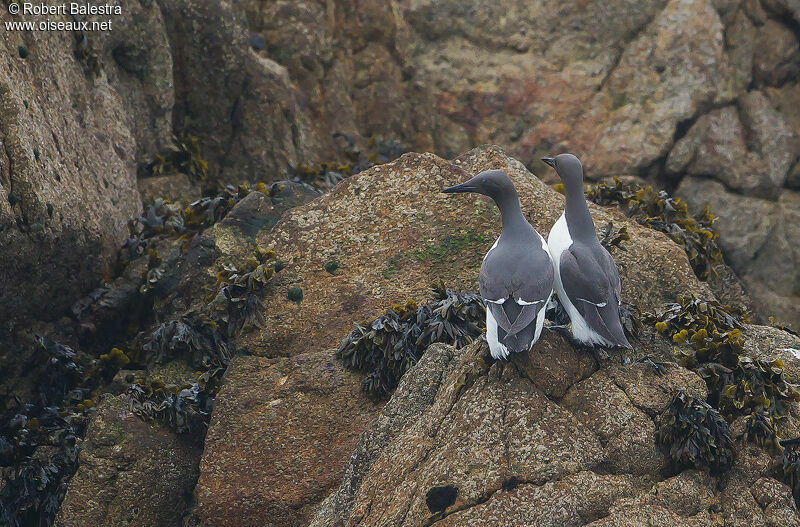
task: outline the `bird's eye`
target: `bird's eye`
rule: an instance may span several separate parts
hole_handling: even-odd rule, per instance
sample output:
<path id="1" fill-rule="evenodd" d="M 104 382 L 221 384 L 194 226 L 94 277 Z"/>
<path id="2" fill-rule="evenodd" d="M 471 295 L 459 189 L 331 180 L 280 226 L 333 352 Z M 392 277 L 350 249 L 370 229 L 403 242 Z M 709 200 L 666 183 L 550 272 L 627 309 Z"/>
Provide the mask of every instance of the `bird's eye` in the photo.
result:
<path id="1" fill-rule="evenodd" d="M 483 180 L 482 178 L 482 182 L 485 183 L 488 181 L 484 178 Z"/>

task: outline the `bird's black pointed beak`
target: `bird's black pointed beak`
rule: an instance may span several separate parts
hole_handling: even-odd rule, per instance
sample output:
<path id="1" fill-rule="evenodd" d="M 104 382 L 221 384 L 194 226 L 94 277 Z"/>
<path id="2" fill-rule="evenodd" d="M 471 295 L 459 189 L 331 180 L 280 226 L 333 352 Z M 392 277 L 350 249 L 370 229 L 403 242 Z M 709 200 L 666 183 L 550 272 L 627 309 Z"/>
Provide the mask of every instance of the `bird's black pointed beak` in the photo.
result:
<path id="1" fill-rule="evenodd" d="M 555 162 L 554 158 L 541 158 L 541 161 L 552 167 L 555 167 Z"/>
<path id="2" fill-rule="evenodd" d="M 461 184 L 446 188 L 441 191 L 443 193 L 463 193 L 474 192 L 476 189 L 476 187 L 467 183 Z"/>

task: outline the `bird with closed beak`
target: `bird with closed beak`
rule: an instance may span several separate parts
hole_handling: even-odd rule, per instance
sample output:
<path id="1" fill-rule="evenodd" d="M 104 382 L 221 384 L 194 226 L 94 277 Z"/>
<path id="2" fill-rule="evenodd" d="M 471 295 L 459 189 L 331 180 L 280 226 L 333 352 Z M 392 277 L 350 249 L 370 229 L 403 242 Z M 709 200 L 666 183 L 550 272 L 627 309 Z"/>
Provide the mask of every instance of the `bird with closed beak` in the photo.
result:
<path id="1" fill-rule="evenodd" d="M 570 318 L 572 337 L 583 345 L 632 348 L 625 335 L 620 318 L 621 294 L 621 282 L 616 264 L 609 252 L 602 246 L 597 237 L 594 224 L 584 196 L 582 163 L 573 154 L 561 154 L 553 158 L 543 158 L 542 161 L 555 169 L 564 185 L 566 200 L 565 211 L 550 231 L 547 242 L 555 274 L 555 290 L 560 301 Z"/>
<path id="2" fill-rule="evenodd" d="M 480 294 L 486 304 L 486 337 L 492 357 L 507 359 L 510 353 L 528 351 L 539 340 L 544 322 L 546 309 L 553 291 L 554 270 L 545 240 L 523 216 L 517 191 L 509 176 L 502 170 L 490 170 L 481 173 L 462 184 L 444 189 L 443 193 L 478 193 L 492 198 L 500 210 L 502 222 L 501 234 L 485 256 L 479 274 Z"/>

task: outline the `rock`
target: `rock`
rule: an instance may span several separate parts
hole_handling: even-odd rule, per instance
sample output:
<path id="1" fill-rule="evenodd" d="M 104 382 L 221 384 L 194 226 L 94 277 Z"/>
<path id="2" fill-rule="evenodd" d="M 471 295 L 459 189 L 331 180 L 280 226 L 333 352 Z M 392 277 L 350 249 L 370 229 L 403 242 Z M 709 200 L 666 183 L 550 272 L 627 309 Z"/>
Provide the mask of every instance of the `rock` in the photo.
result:
<path id="1" fill-rule="evenodd" d="M 749 356 L 755 359 L 770 361 L 778 359 L 783 362 L 785 371 L 792 382 L 796 382 L 800 377 L 800 337 L 787 331 L 772 327 L 752 325 L 748 327 L 748 331 L 743 332 L 744 348 Z"/>
<path id="2" fill-rule="evenodd" d="M 200 189 L 198 185 L 190 181 L 189 177 L 184 174 L 176 174 L 171 175 L 142 178 L 138 179 L 138 188 L 144 202 L 157 198 L 168 198 L 171 200 L 179 200 L 184 199 L 191 202 L 201 197 Z"/>
<path id="3" fill-rule="evenodd" d="M 314 527 L 332 526 L 473 525 L 711 526 L 728 521 L 762 524 L 766 516 L 764 503 L 775 503 L 775 517 L 794 525 L 800 516 L 786 493 L 789 489 L 770 477 L 771 456 L 754 445 L 740 446 L 724 492 L 720 493 L 717 480 L 703 471 L 687 470 L 666 479 L 662 472 L 663 460 L 656 450 L 654 422 L 666 408 L 668 388 L 682 388 L 702 398 L 706 387 L 696 374 L 671 364 L 662 378 L 642 363 L 620 368 L 611 362 L 570 387 L 561 401 L 548 398 L 537 386 L 552 376 L 547 370 L 534 371 L 530 379 L 516 364 L 499 361 L 477 371 L 473 365 L 488 352 L 480 342 L 449 353 L 444 346 L 431 347 L 404 379 L 376 422 L 364 433 L 340 487 L 319 508 L 310 525 Z M 542 341 L 566 354 L 575 353 L 561 337 L 546 331 Z M 430 376 L 431 364 L 446 364 L 442 377 Z M 399 406 L 411 405 L 415 410 L 395 418 Z M 417 391 L 423 387 L 420 400 L 415 403 Z"/>
<path id="4" fill-rule="evenodd" d="M 674 174 L 683 173 L 699 176 L 713 175 L 729 188 L 758 195 L 777 196 L 786 178 L 794 158 L 795 138 L 791 130 L 774 109 L 767 98 L 759 92 L 752 92 L 740 102 L 740 109 L 730 106 L 703 115 L 671 151 L 667 160 L 667 170 Z M 711 201 L 715 209 L 724 206 Z M 690 201 L 698 201 L 695 196 L 687 196 Z"/>
<path id="5" fill-rule="evenodd" d="M 564 346 L 562 340 L 552 339 L 542 339 L 537 345 L 537 353 L 512 354 L 511 360 L 517 367 L 521 375 L 529 379 L 543 392 L 551 399 L 562 399 L 569 388 L 578 382 L 590 376 L 598 367 L 594 358 L 587 354 L 573 354 Z"/>
<path id="6" fill-rule="evenodd" d="M 707 396 L 707 391 L 705 383 L 696 373 L 672 363 L 665 363 L 661 365 L 664 369 L 662 373 L 656 374 L 650 366 L 642 363 L 634 363 L 629 366 L 610 368 L 607 374 L 625 394 L 633 406 L 652 417 L 662 413 L 667 407 L 673 394 L 679 390 L 683 390 L 689 395 L 698 399 L 705 400 Z"/>
<path id="7" fill-rule="evenodd" d="M 348 458 L 363 430 L 376 414 L 381 405 L 370 400 L 360 387 L 360 374 L 345 371 L 329 350 L 273 360 L 256 357 L 236 357 L 227 371 L 224 384 L 216 400 L 212 420 L 206 440 L 196 492 L 197 500 L 196 515 L 202 525 L 234 525 L 253 524 L 281 526 L 305 525 L 316 506 L 341 479 Z"/>
<path id="8" fill-rule="evenodd" d="M 657 472 L 661 465 L 661 455 L 656 446 L 655 436 L 656 428 L 652 420 L 643 412 L 634 406 L 623 390 L 618 387 L 608 375 L 598 372 L 589 378 L 574 385 L 561 402 L 581 422 L 587 425 L 599 438 L 603 444 L 608 461 L 612 465 L 614 473 L 628 473 L 639 475 Z"/>
<path id="9" fill-rule="evenodd" d="M 319 119 L 305 137 L 316 145 L 329 145 L 332 133 L 389 135 L 403 138 L 415 151 L 433 151 L 447 158 L 483 142 L 499 143 L 528 167 L 538 167 L 541 155 L 571 150 L 584 160 L 589 178 L 599 179 L 614 175 L 667 176 L 676 182 L 687 173 L 714 178 L 748 194 L 776 196 L 796 158 L 797 147 L 787 141 L 800 126 L 794 117 L 800 104 L 778 102 L 771 92 L 779 90 L 796 99 L 798 41 L 794 32 L 798 10 L 794 0 L 706 0 L 699 2 L 677 0 L 592 2 L 556 7 L 542 1 L 495 3 L 477 0 L 467 10 L 456 0 L 402 4 L 383 1 L 364 5 L 340 0 L 331 7 L 309 2 L 274 2 L 266 6 L 254 0 L 240 1 L 251 31 L 263 35 L 268 45 L 258 53 L 284 67 L 303 93 L 302 100 Z M 711 210 L 727 207 L 724 201 L 711 200 Z M 667 174 L 661 169 L 667 157 Z"/>
<path id="10" fill-rule="evenodd" d="M 275 181 L 290 162 L 297 164 L 306 158 L 305 149 L 313 147 L 304 137 L 304 126 L 289 77 L 284 67 L 271 60 L 254 54 L 249 41 L 249 33 L 233 3 L 228 0 L 210 3 L 191 0 L 167 0 L 158 2 L 170 40 L 174 62 L 175 104 L 173 120 L 177 123 L 184 123 L 184 132 L 200 139 L 203 155 L 210 165 L 210 170 L 224 181 L 237 184 L 243 181 Z"/>
<path id="11" fill-rule="evenodd" d="M 59 527 L 136 525 L 181 526 L 188 507 L 192 489 L 197 479 L 197 467 L 201 452 L 200 447 L 180 439 L 159 425 L 145 422 L 128 411 L 125 395 L 115 397 L 107 396 L 100 402 L 90 422 L 79 458 L 79 468 L 70 483 L 55 523 Z"/>
<path id="12" fill-rule="evenodd" d="M 756 47 L 760 52 L 754 55 L 754 73 L 756 80 L 768 85 L 778 86 L 784 83 L 787 79 L 796 78 L 800 72 L 800 45 L 796 36 L 789 27 L 772 19 L 767 19 L 762 27 L 756 34 Z"/>
<path id="13" fill-rule="evenodd" d="M 370 423 L 359 439 L 345 471 L 342 483 L 319 507 L 311 526 L 328 525 L 351 508 L 354 495 L 371 466 L 386 444 L 394 440 L 407 424 L 429 409 L 442 385 L 442 380 L 451 364 L 464 354 L 464 348 L 458 350 L 442 344 L 434 344 L 429 347 L 415 366 L 401 380 L 395 394 L 385 405 L 382 412 Z"/>
<path id="14" fill-rule="evenodd" d="M 606 516 L 611 505 L 617 500 L 632 494 L 636 486 L 633 478 L 628 476 L 600 475 L 587 471 L 568 476 L 559 481 L 548 482 L 540 486 L 535 484 L 522 484 L 511 490 L 502 490 L 492 495 L 486 503 L 479 504 L 464 511 L 458 511 L 435 523 L 439 527 L 508 525 L 535 525 L 544 527 L 573 526 L 580 526 L 594 519 Z"/>
<path id="15" fill-rule="evenodd" d="M 0 145 L 0 282 L 4 283 L 0 296 L 0 318 L 8 322 L 28 316 L 52 320 L 61 316 L 73 301 L 110 275 L 117 251 L 127 234 L 126 221 L 141 209 L 136 184 L 136 140 L 125 111 L 122 94 L 106 79 L 87 76 L 75 58 L 73 33 L 5 31 L 2 37 L 2 50 L 7 59 L 0 67 Z M 13 19 L 5 10 L 0 16 L 4 22 Z M 18 52 L 19 45 L 28 51 L 25 59 Z"/>
<path id="16" fill-rule="evenodd" d="M 150 248 L 155 249 L 163 262 L 160 267 L 163 275 L 154 286 L 154 308 L 161 320 L 178 317 L 209 302 L 217 292 L 217 273 L 229 264 L 241 264 L 254 255 L 256 248 L 255 234 L 272 228 L 285 211 L 320 196 L 320 192 L 302 183 L 279 181 L 267 188 L 265 192 L 253 191 L 235 205 L 223 219 L 190 240 L 178 239 L 169 236 L 150 240 Z M 73 311 L 83 324 L 101 333 L 111 323 L 125 319 L 121 314 L 132 310 L 130 303 L 141 299 L 139 292 L 143 273 L 147 272 L 148 253 L 130 263 L 123 274 L 108 286 L 98 290 L 95 298 L 87 298 L 74 307 Z"/>
<path id="17" fill-rule="evenodd" d="M 298 354 L 312 346 L 334 346 L 349 333 L 353 323 L 370 320 L 395 304 L 411 298 L 423 303 L 428 296 L 428 286 L 439 279 L 455 290 L 476 290 L 479 265 L 499 232 L 499 214 L 494 204 L 479 196 L 444 196 L 439 190 L 467 179 L 468 175 L 490 168 L 506 169 L 518 188 L 524 210 L 535 228 L 546 234 L 563 210 L 563 196 L 541 183 L 520 164 L 497 147 L 484 146 L 470 151 L 451 163 L 431 154 L 408 154 L 394 162 L 367 170 L 342 182 L 329 193 L 312 202 L 287 212 L 273 229 L 256 234 L 257 244 L 274 249 L 288 265 L 276 278 L 275 293 L 267 304 L 265 328 L 245 335 L 238 340 L 253 354 L 268 356 Z M 681 248 L 661 233 L 639 226 L 612 209 L 591 206 L 597 226 L 612 220 L 617 225 L 626 225 L 632 238 L 623 249 L 611 249 L 622 275 L 623 301 L 637 304 L 640 310 L 649 310 L 690 291 L 711 297 L 709 287 L 696 279 Z M 291 287 L 302 287 L 304 300 L 299 305 L 286 299 L 286 291 Z M 340 265 L 335 275 L 325 272 L 325 265 L 333 260 Z"/>
<path id="18" fill-rule="evenodd" d="M 800 279 L 796 272 L 800 258 L 797 252 L 798 243 L 796 226 L 800 220 L 800 193 L 784 189 L 777 201 L 743 197 L 726 191 L 722 184 L 706 179 L 687 177 L 682 182 L 676 193 L 697 207 L 716 202 L 715 214 L 719 217 L 714 226 L 720 231 L 719 243 L 727 260 L 735 267 L 747 290 L 761 313 L 774 316 L 791 324 L 800 324 L 800 312 L 797 307 L 800 288 Z"/>
<path id="19" fill-rule="evenodd" d="M 170 142 L 173 134 L 172 121 L 175 96 L 173 73 L 173 51 L 170 45 L 170 39 L 159 4 L 151 0 L 136 0 L 126 3 L 122 10 L 122 14 L 113 16 L 113 31 L 97 31 L 76 40 L 77 54 L 84 70 L 91 75 L 105 75 L 109 82 L 120 95 L 125 111 L 125 120 L 133 133 L 136 145 L 135 156 L 137 166 L 141 166 L 151 161 L 154 155 L 165 148 Z M 87 22 L 108 20 L 106 15 L 91 15 L 83 17 Z"/>

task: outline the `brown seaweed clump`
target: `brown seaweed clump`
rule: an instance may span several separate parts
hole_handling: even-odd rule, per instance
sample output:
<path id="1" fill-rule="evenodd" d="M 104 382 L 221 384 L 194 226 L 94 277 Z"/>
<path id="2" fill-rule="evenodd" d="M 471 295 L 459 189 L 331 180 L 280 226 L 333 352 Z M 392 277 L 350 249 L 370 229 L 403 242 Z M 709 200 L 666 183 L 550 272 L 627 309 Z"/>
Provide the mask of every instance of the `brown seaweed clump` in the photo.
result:
<path id="1" fill-rule="evenodd" d="M 730 468 L 733 459 L 732 442 L 729 426 L 719 413 L 706 402 L 694 398 L 681 391 L 674 395 L 664 416 L 664 421 L 657 431 L 656 438 L 664 453 L 676 471 L 686 468 L 708 468 L 712 475 L 721 475 Z"/>
<path id="2" fill-rule="evenodd" d="M 430 344 L 440 342 L 460 347 L 471 342 L 482 334 L 485 317 L 485 308 L 480 298 L 472 293 L 456 293 L 439 284 L 431 289 L 435 297 L 432 303 L 419 306 L 412 300 L 403 305 L 395 305 L 393 309 L 364 325 L 356 324 L 356 328 L 343 340 L 336 355 L 343 359 L 347 368 L 368 373 L 361 386 L 365 391 L 377 397 L 384 397 L 394 390 L 403 374 L 416 363 Z"/>
<path id="3" fill-rule="evenodd" d="M 202 156 L 200 143 L 198 138 L 185 133 L 173 136 L 171 141 L 163 152 L 155 155 L 152 161 L 145 167 L 145 171 L 152 176 L 158 176 L 182 173 L 188 176 L 193 180 L 199 182 L 205 181 L 208 176 L 208 163 Z"/>
<path id="4" fill-rule="evenodd" d="M 600 183 L 586 189 L 586 198 L 602 206 L 619 206 L 627 216 L 633 218 L 640 224 L 664 233 L 684 248 L 695 273 L 701 280 L 707 280 L 713 272 L 713 266 L 722 260 L 722 254 L 716 242 L 719 233 L 713 228 L 714 217 L 707 208 L 693 216 L 689 213 L 687 204 L 679 198 L 674 198 L 664 191 L 658 191 L 647 185 L 623 182 L 615 177 L 612 184 Z"/>
<path id="5" fill-rule="evenodd" d="M 783 363 L 779 360 L 770 361 L 753 359 L 744 354 L 744 341 L 740 332 L 748 318 L 745 314 L 714 301 L 707 301 L 693 296 L 680 298 L 678 303 L 668 304 L 655 312 L 645 316 L 645 322 L 654 324 L 656 329 L 677 344 L 690 344 L 675 349 L 680 363 L 698 373 L 705 381 L 709 391 L 708 402 L 730 421 L 741 415 L 748 416 L 756 412 L 763 412 L 771 419 L 783 419 L 788 413 L 787 402 L 800 400 L 800 392 L 789 381 L 783 370 Z"/>
<path id="6" fill-rule="evenodd" d="M 407 146 L 398 140 L 375 136 L 369 137 L 364 148 L 356 148 L 356 139 L 346 134 L 336 134 L 335 137 L 341 141 L 342 145 L 343 162 L 324 162 L 316 165 L 300 164 L 290 164 L 288 172 L 288 179 L 309 184 L 317 188 L 324 189 L 331 188 L 344 179 L 375 166 L 392 161 L 408 151 Z"/>

